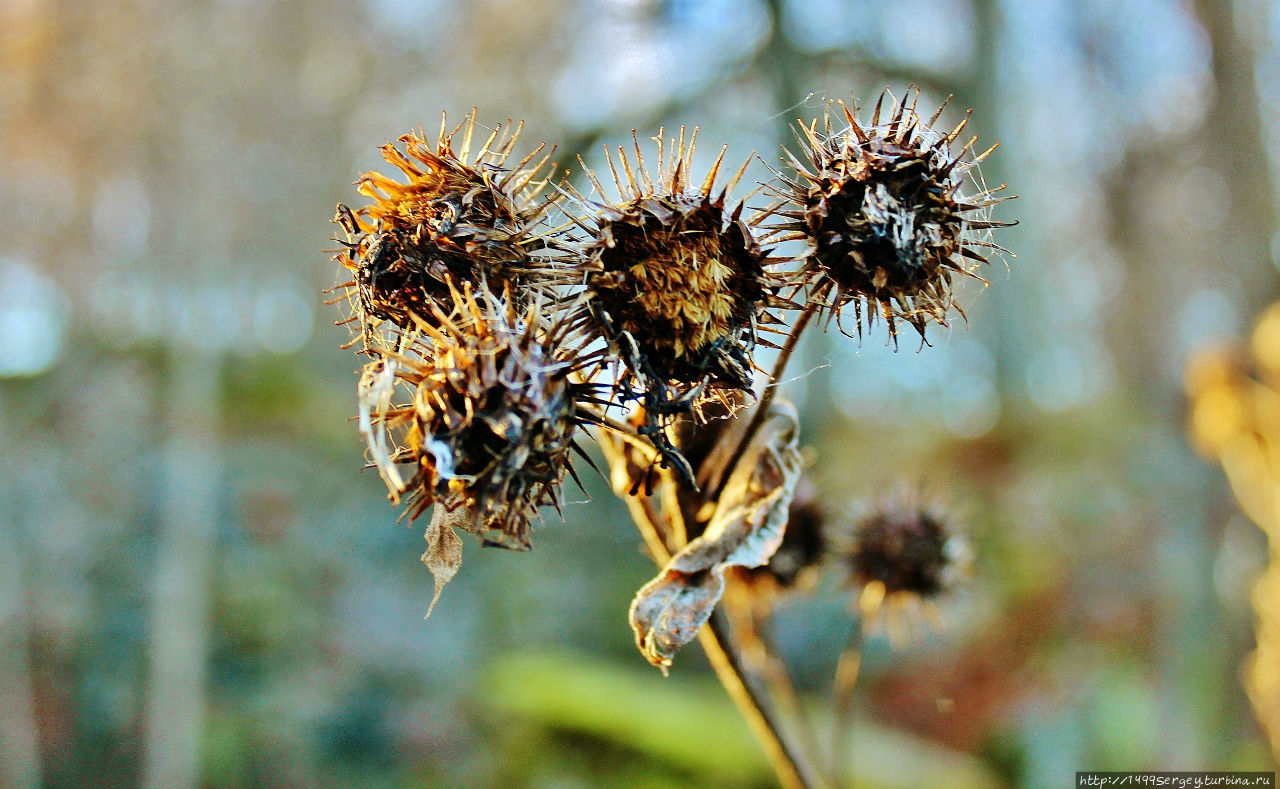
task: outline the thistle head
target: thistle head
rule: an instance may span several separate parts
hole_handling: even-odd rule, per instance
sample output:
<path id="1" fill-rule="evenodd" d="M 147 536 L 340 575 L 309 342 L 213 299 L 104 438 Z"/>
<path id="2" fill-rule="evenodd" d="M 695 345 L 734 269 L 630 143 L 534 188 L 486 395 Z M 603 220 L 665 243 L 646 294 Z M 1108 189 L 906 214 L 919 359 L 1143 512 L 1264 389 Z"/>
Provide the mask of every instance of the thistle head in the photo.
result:
<path id="1" fill-rule="evenodd" d="M 863 615 L 873 622 L 889 625 L 891 637 L 897 642 L 910 632 L 911 619 L 921 612 L 937 615 L 936 601 L 957 588 L 970 571 L 970 551 L 966 540 L 957 533 L 949 517 L 938 507 L 922 501 L 920 496 L 908 491 L 902 491 L 877 503 L 851 523 L 836 527 L 828 535 L 830 550 L 846 579 L 859 593 L 857 601 Z"/>
<path id="2" fill-rule="evenodd" d="M 899 101 L 886 90 L 879 98 L 868 124 L 861 124 L 842 101 L 838 113 L 829 104 L 821 120 L 797 126 L 801 156 L 785 153 L 794 172 L 779 175 L 784 186 L 776 190 L 785 203 L 769 211 L 786 220 L 773 226 L 772 241 L 805 240 L 809 248 L 803 258 L 802 277 L 835 314 L 852 302 L 859 332 L 880 314 L 896 337 L 896 320 L 906 320 L 922 335 L 929 320 L 944 324 L 953 305 L 952 282 L 954 275 L 974 276 L 977 265 L 987 262 L 986 249 L 1003 250 L 986 239 L 989 229 L 1010 224 L 990 221 L 988 207 L 1001 199 L 976 176 L 976 166 L 997 147 L 973 156 L 974 136 L 953 155 L 952 146 L 964 129 L 968 116 L 946 134 L 933 128 L 946 102 L 927 121 L 917 114 L 918 88 Z M 886 96 L 892 105 L 884 113 Z"/>
<path id="3" fill-rule="evenodd" d="M 725 149 L 700 185 L 688 179 L 698 129 L 687 138 L 682 127 L 679 138 L 664 143 L 661 129 L 657 139 L 657 177 L 651 176 L 633 133 L 635 167 L 623 147 L 617 148 L 622 177 L 609 150 L 605 151 L 620 199 L 611 201 L 594 173 L 587 173 L 602 202 L 591 202 L 573 190 L 568 195 L 580 214 L 572 220 L 585 231 L 577 276 L 583 290 L 572 310 L 572 322 L 587 337 L 604 341 L 618 361 L 617 390 L 623 398 L 638 401 L 650 417 L 649 432 L 657 434 L 675 414 L 694 412 L 706 398 L 751 387 L 753 354 L 759 324 L 775 321 L 767 312 L 773 287 L 766 271 L 769 261 L 748 221 L 742 219 L 742 205 L 726 208 L 726 196 L 741 178 L 746 162 L 717 195 L 715 184 Z"/>
<path id="4" fill-rule="evenodd" d="M 543 211 L 537 199 L 554 168 L 542 144 L 512 168 L 506 168 L 523 125 L 495 127 L 478 149 L 473 149 L 476 122 L 474 109 L 461 124 L 449 131 L 444 118 L 434 145 L 420 132 L 403 135 L 398 143 L 381 146 L 384 159 L 403 173 L 404 182 L 372 171 L 357 180 L 358 192 L 373 202 L 356 210 L 340 204 L 334 221 L 344 230 L 344 250 L 335 258 L 355 276 L 350 285 L 356 315 L 364 324 L 385 320 L 407 329 L 415 325 L 410 315 L 431 316 L 430 301 L 449 299 L 447 280 L 478 283 L 500 293 L 506 287 L 520 297 L 531 283 L 530 249 L 541 244 L 534 229 Z M 459 147 L 453 145 L 461 132 Z"/>
<path id="5" fill-rule="evenodd" d="M 360 420 L 374 462 L 396 502 L 405 497 L 411 520 L 430 505 L 466 515 L 450 522 L 482 537 L 489 544 L 527 550 L 530 523 L 540 505 L 560 506 L 559 488 L 567 472 L 576 425 L 578 388 L 568 377 L 573 365 L 560 348 L 558 335 L 537 324 L 535 305 L 522 320 L 512 308 L 486 292 L 477 295 L 468 288 L 450 293 L 454 307 L 449 313 L 433 301 L 431 319 L 418 322 L 423 334 L 403 334 L 395 348 L 373 349 L 376 359 L 368 364 L 361 381 Z"/>

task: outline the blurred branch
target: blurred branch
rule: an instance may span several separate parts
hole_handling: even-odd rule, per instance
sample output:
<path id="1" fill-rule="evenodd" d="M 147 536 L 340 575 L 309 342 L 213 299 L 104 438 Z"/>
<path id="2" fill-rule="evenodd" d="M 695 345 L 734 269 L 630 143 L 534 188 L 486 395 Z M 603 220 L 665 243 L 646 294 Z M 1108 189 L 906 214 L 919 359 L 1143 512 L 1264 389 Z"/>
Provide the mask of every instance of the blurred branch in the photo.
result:
<path id="1" fill-rule="evenodd" d="M 913 83 L 928 92 L 945 95 L 958 91 L 960 85 L 967 86 L 975 81 L 975 75 L 962 75 L 952 71 L 938 72 L 914 65 L 889 62 L 854 45 L 813 51 L 801 50 L 784 30 L 786 0 L 766 0 L 771 22 L 771 34 L 756 59 L 768 69 L 774 84 L 775 101 L 781 109 L 804 99 L 805 85 L 811 79 L 804 66 L 815 66 L 819 69 L 835 66 L 859 73 L 875 74 L 897 92 Z M 851 89 L 869 96 L 877 95 L 879 86 L 862 84 L 842 87 L 835 99 Z M 781 137 L 784 144 L 791 140 L 787 125 L 795 119 L 783 115 L 780 119 L 782 123 Z"/>
<path id="2" fill-rule="evenodd" d="M 645 112 L 641 118 L 633 123 L 633 127 L 639 131 L 651 130 L 656 132 L 657 125 L 667 118 L 686 114 L 690 108 L 705 102 L 713 92 L 720 91 L 750 66 L 762 61 L 774 66 L 782 66 L 775 70 L 784 76 L 788 69 L 785 64 L 774 63 L 775 52 L 771 49 L 778 27 L 773 25 L 774 34 L 758 49 L 745 51 L 739 56 L 720 65 L 719 74 L 706 79 L 694 89 L 684 93 L 671 92 L 660 102 Z M 561 148 L 572 169 L 579 154 L 586 160 L 587 154 L 598 148 L 602 139 L 618 133 L 619 128 L 616 123 L 607 121 L 597 126 L 563 135 Z M 788 105 L 800 100 L 803 96 L 795 96 L 784 102 Z"/>
<path id="3" fill-rule="evenodd" d="M 972 79 L 958 74 L 935 72 L 909 65 L 891 63 L 879 60 L 868 54 L 848 49 L 821 53 L 820 58 L 826 64 L 877 75 L 899 94 L 908 84 L 915 84 L 928 93 L 945 96 L 954 93 L 959 94 L 962 100 Z M 856 86 L 868 96 L 878 95 L 878 86 Z"/>
<path id="4" fill-rule="evenodd" d="M 684 113 L 688 107 L 704 100 L 712 88 L 719 88 L 722 84 L 715 81 L 710 81 L 696 90 L 684 95 L 670 94 L 659 104 L 655 106 L 632 125 L 639 133 L 648 130 L 656 132 L 657 125 L 665 118 Z M 576 157 L 581 156 L 584 160 L 601 145 L 601 140 L 619 132 L 617 125 L 603 124 L 564 135 L 559 149 L 562 153 L 563 159 L 572 171 L 578 168 Z"/>

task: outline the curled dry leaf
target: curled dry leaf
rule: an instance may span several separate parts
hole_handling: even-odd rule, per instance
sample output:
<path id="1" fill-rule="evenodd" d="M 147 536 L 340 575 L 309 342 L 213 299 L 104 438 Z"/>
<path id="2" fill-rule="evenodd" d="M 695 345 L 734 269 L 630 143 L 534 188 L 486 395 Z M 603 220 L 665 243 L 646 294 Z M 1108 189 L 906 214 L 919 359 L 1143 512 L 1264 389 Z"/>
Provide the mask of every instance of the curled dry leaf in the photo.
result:
<path id="1" fill-rule="evenodd" d="M 391 359 L 384 359 L 379 364 L 367 366 L 361 376 L 358 386 L 358 419 L 359 431 L 366 443 L 372 463 L 387 486 L 391 500 L 398 503 L 406 485 L 392 457 L 395 450 L 390 441 L 384 426 L 396 385 L 397 362 Z"/>
<path id="2" fill-rule="evenodd" d="M 672 557 L 660 574 L 640 589 L 630 608 L 630 622 L 642 655 L 665 673 L 676 651 L 693 639 L 708 619 L 724 591 L 724 572 L 729 566 L 756 567 L 766 564 L 782 542 L 790 503 L 800 474 L 801 458 L 797 447 L 798 423 L 794 408 L 785 402 L 773 405 L 766 421 L 731 476 L 705 532 Z"/>
<path id="3" fill-rule="evenodd" d="M 445 586 L 456 574 L 462 562 L 462 542 L 455 532 L 455 528 L 469 529 L 470 524 L 474 521 L 474 514 L 464 508 L 449 511 L 443 506 L 434 506 L 431 520 L 425 532 L 425 538 L 428 546 L 421 559 L 432 574 L 434 581 L 434 594 L 426 616 L 429 617 Z"/>

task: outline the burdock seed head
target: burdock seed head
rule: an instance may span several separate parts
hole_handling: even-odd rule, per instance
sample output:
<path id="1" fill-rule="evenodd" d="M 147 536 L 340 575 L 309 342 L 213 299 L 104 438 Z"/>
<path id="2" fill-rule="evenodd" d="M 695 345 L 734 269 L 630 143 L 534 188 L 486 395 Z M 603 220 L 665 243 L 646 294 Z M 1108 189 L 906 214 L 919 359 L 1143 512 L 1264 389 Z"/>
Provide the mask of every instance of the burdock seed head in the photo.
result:
<path id="1" fill-rule="evenodd" d="M 970 572 L 971 556 L 966 540 L 956 533 L 952 520 L 938 506 L 924 502 L 917 493 L 905 490 L 885 498 L 851 523 L 833 522 L 828 534 L 830 557 L 856 592 L 855 601 L 865 623 L 874 629 L 885 629 L 893 646 L 905 646 L 919 639 L 928 625 L 943 626 L 940 604 L 948 593 L 957 589 Z"/>
<path id="2" fill-rule="evenodd" d="M 938 508 L 922 501 L 918 495 L 902 492 L 881 501 L 852 523 L 848 532 L 829 534 L 831 547 L 853 585 L 863 590 L 862 600 L 864 609 L 878 607 L 883 600 L 931 600 L 954 588 L 969 569 L 969 552 L 964 539 L 956 534 L 947 516 Z"/>
<path id="3" fill-rule="evenodd" d="M 657 178 L 650 175 L 634 133 L 634 167 L 623 147 L 617 148 L 623 177 L 606 147 L 606 155 L 620 199 L 610 200 L 593 172 L 587 171 L 601 202 L 592 202 L 570 188 L 568 195 L 581 214 L 570 217 L 586 234 L 577 277 L 584 291 L 572 309 L 570 322 L 585 338 L 605 340 L 620 363 L 618 393 L 643 404 L 652 433 L 674 414 L 692 412 L 703 398 L 732 390 L 751 388 L 752 356 L 759 324 L 775 321 L 766 313 L 772 288 L 766 269 L 769 261 L 756 240 L 750 223 L 742 219 L 742 204 L 726 209 L 726 197 L 745 171 L 746 162 L 716 196 L 715 183 L 725 148 L 700 185 L 688 180 L 698 129 L 687 138 L 683 127 L 678 138 L 664 142 L 661 129 L 657 137 Z"/>
<path id="4" fill-rule="evenodd" d="M 974 168 L 997 147 L 973 156 L 974 136 L 953 155 L 950 148 L 964 129 L 968 116 L 947 134 L 933 128 L 946 102 L 926 121 L 917 114 L 918 88 L 899 102 L 887 90 L 879 97 L 869 123 L 861 125 L 842 101 L 838 112 L 829 104 L 821 120 L 797 126 L 801 157 L 784 152 L 794 173 L 776 173 L 784 185 L 776 191 L 787 204 L 773 212 L 787 221 L 774 225 L 770 241 L 803 240 L 809 244 L 801 275 L 837 315 L 849 302 L 853 304 L 859 333 L 865 320 L 869 326 L 879 312 L 895 337 L 895 320 L 906 320 L 922 335 L 930 319 L 944 325 L 952 305 L 952 276 L 973 275 L 977 266 L 988 261 L 984 249 L 1007 252 L 986 239 L 989 229 L 1012 224 L 989 220 L 989 206 L 1001 200 L 993 195 L 1004 187 L 987 189 Z M 891 107 L 882 114 L 887 96 Z"/>
<path id="5" fill-rule="evenodd" d="M 335 258 L 355 275 L 350 285 L 357 318 L 367 325 L 386 319 L 403 328 L 412 328 L 411 312 L 423 319 L 433 313 L 428 301 L 449 299 L 447 281 L 480 283 L 497 293 L 509 288 L 519 298 L 532 283 L 529 251 L 544 244 L 534 229 L 545 208 L 537 199 L 554 169 L 544 143 L 512 168 L 506 167 L 524 123 L 495 127 L 478 149 L 473 149 L 476 120 L 474 108 L 461 124 L 449 131 L 444 117 L 434 146 L 419 132 L 400 137 L 404 151 L 392 143 L 382 146 L 383 157 L 406 176 L 405 183 L 372 171 L 357 180 L 358 191 L 373 202 L 354 211 L 340 203 L 335 221 L 345 230 L 344 250 Z M 460 132 L 460 147 L 453 148 Z"/>
<path id="6" fill-rule="evenodd" d="M 373 462 L 387 483 L 393 500 L 407 499 L 409 517 L 416 518 L 429 504 L 450 515 L 448 523 L 479 535 L 488 543 L 515 549 L 528 549 L 530 523 L 540 505 L 559 506 L 559 489 L 566 473 L 572 473 L 569 461 L 577 420 L 578 387 L 568 379 L 574 364 L 561 349 L 559 333 L 537 325 L 535 304 L 523 318 L 485 291 L 475 295 L 469 286 L 451 293 L 451 312 L 432 302 L 430 319 L 418 322 L 423 334 L 405 334 L 397 349 L 373 349 L 378 358 L 368 364 L 361 381 L 360 419 Z"/>

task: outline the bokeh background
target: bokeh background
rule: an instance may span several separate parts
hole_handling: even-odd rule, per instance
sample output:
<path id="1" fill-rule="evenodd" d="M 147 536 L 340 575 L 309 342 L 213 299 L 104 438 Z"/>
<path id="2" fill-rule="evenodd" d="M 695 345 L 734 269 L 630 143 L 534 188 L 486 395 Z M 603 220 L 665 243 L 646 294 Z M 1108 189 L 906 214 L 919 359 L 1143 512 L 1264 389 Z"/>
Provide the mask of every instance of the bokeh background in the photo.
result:
<path id="1" fill-rule="evenodd" d="M 1017 256 L 985 270 L 991 286 L 963 291 L 968 320 L 893 351 L 881 327 L 858 344 L 833 332 L 809 337 L 787 388 L 804 415 L 811 477 L 832 513 L 843 514 L 906 481 L 946 503 L 974 546 L 973 581 L 941 606 L 945 627 L 907 649 L 869 640 L 849 757 L 865 786 L 1065 786 L 1080 769 L 1275 769 L 1239 679 L 1253 639 L 1249 589 L 1267 554 L 1265 538 L 1237 509 L 1219 469 L 1197 458 L 1187 441 L 1183 367 L 1196 348 L 1244 334 L 1277 289 L 1275 169 L 1280 148 L 1280 13 L 1261 0 L 544 0 L 163 0 L 4 0 L 0 20 L 0 786 L 770 786 L 771 774 L 695 648 L 685 650 L 667 681 L 637 655 L 624 617 L 630 596 L 653 572 L 623 508 L 593 474 L 562 522 L 551 513 L 527 555 L 467 546 L 463 569 L 426 622 L 432 578 L 419 561 L 422 529 L 398 524 L 377 475 L 365 470 L 354 423 L 356 359 L 320 290 L 341 281 L 328 256 L 334 203 L 357 201 L 351 181 L 380 162 L 376 146 L 478 104 L 482 123 L 524 117 L 529 137 L 559 143 L 562 163 L 661 126 L 701 125 L 705 166 L 722 141 L 739 161 L 754 150 L 772 160 L 795 118 L 811 118 L 826 96 L 872 100 L 883 86 L 920 85 L 927 108 L 954 92 L 945 120 L 974 107 L 973 132 L 1003 145 L 982 172 L 1022 196 L 996 214 L 1022 223 L 1001 236 Z M 833 578 L 781 610 L 776 630 L 802 692 L 821 698 L 850 629 L 849 592 Z"/>

